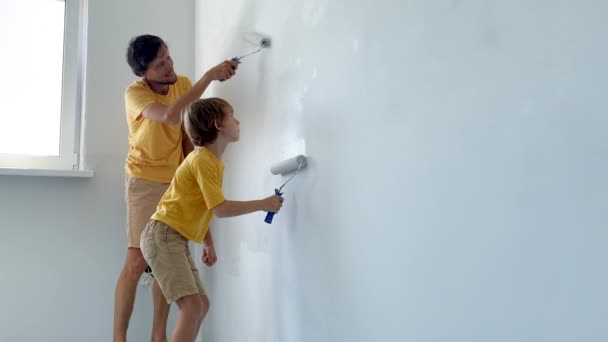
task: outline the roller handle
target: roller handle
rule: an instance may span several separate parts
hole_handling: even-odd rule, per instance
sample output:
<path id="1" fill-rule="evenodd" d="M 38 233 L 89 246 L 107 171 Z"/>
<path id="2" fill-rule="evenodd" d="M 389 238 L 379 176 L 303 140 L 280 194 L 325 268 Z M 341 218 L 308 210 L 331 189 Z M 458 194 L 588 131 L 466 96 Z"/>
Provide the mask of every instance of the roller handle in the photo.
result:
<path id="1" fill-rule="evenodd" d="M 269 224 L 271 224 L 273 220 L 273 218 L 275 214 L 274 212 L 268 212 L 264 221 Z M 279 196 L 281 196 L 284 194 L 278 191 L 280 190 L 277 189 L 275 189 L 275 194 Z"/>
<path id="2" fill-rule="evenodd" d="M 235 57 L 231 59 L 233 60 L 231 61 L 234 61 L 240 64 L 240 59 L 239 57 Z M 223 82 L 226 80 L 222 79 L 218 81 Z M 233 70 L 236 70 L 234 69 L 236 68 L 232 67 Z"/>

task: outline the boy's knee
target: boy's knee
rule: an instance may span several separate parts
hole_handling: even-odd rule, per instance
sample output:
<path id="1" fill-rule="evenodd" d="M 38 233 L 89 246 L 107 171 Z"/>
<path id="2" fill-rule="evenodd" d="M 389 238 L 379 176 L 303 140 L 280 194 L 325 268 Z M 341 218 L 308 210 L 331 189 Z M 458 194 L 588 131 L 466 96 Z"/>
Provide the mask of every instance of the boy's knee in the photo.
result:
<path id="1" fill-rule="evenodd" d="M 206 314 L 209 308 L 209 301 L 207 297 L 205 296 L 199 296 L 199 300 L 197 300 L 194 308 L 196 315 L 200 321 L 201 320 L 202 320 Z"/>
<path id="2" fill-rule="evenodd" d="M 181 310 L 188 311 L 190 315 L 198 320 L 202 319 L 208 309 L 209 301 L 205 299 L 201 296 L 195 295 L 197 296 L 191 296 L 185 297 L 179 300 L 178 299 L 178 304 Z"/>
<path id="3" fill-rule="evenodd" d="M 201 295 L 201 299 L 203 307 L 203 313 L 202 311 L 203 318 L 209 310 L 210 306 L 210 302 L 208 296 L 206 295 Z"/>

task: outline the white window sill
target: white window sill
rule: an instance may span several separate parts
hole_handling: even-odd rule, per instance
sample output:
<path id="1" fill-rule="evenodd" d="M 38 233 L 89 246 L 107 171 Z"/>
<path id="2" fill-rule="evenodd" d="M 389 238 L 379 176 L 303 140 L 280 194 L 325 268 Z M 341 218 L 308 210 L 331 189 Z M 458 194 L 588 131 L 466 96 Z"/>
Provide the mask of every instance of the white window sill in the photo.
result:
<path id="1" fill-rule="evenodd" d="M 28 176 L 58 177 L 92 178 L 94 174 L 94 170 L 61 170 L 39 169 L 22 169 L 4 168 L 0 168 L 0 176 L 5 175 Z"/>

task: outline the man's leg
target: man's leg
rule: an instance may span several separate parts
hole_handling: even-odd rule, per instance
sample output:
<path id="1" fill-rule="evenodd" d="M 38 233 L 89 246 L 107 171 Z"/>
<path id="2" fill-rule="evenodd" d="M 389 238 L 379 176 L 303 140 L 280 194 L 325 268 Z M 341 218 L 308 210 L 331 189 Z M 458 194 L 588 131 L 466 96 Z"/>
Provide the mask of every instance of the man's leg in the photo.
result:
<path id="1" fill-rule="evenodd" d="M 154 312 L 152 328 L 152 342 L 167 342 L 166 332 L 166 328 L 169 314 L 170 310 L 170 304 L 168 304 L 159 286 L 157 281 L 155 279 L 153 286 L 153 290 Z"/>
<path id="2" fill-rule="evenodd" d="M 126 342 L 126 336 L 129 322 L 133 309 L 138 281 L 146 266 L 147 266 L 140 249 L 136 248 L 128 248 L 127 257 L 116 286 L 115 295 L 114 320 L 113 342 Z"/>

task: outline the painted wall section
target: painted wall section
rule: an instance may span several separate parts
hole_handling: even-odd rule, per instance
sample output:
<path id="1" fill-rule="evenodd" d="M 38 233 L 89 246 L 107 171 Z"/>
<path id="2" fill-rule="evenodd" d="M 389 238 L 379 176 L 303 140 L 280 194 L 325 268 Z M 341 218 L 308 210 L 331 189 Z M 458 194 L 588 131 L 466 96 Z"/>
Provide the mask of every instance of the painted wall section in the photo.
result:
<path id="1" fill-rule="evenodd" d="M 195 60 L 198 75 L 216 63 L 255 49 L 253 31 L 271 36 L 274 47 L 241 63 L 237 77 L 213 88 L 213 94 L 230 100 L 241 123 L 242 139 L 226 153 L 225 193 L 231 199 L 251 199 L 270 195 L 283 178 L 269 175 L 270 166 L 292 152 L 304 152 L 311 157 L 309 168 L 287 188 L 285 206 L 272 225 L 263 224 L 263 213 L 215 222 L 219 259 L 217 266 L 204 274 L 213 306 L 203 334 L 207 341 L 561 341 L 603 341 L 607 339 L 608 277 L 605 270 L 608 214 L 607 107 L 605 97 L 608 49 L 602 44 L 608 25 L 602 16 L 608 9 L 606 2 L 445 0 L 439 1 L 313 1 L 243 0 L 230 2 L 196 1 Z"/>

